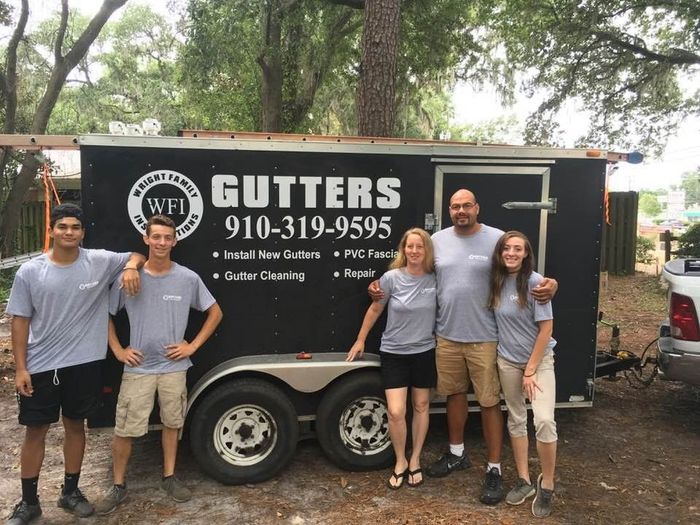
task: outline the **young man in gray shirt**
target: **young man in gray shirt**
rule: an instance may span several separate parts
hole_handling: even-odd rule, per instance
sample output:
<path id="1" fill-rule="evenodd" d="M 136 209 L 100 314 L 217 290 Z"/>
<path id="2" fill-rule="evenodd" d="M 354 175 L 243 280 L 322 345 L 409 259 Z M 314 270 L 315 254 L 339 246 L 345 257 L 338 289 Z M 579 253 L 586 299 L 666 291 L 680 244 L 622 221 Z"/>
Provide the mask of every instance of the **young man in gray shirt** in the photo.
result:
<path id="1" fill-rule="evenodd" d="M 42 515 L 37 493 L 38 480 L 45 452 L 45 437 L 51 423 L 57 422 L 61 414 L 64 430 L 64 453 L 65 479 L 58 506 L 80 517 L 90 516 L 94 509 L 78 488 L 85 445 L 84 419 L 90 415 L 98 405 L 101 388 L 101 362 L 106 355 L 109 286 L 123 273 L 122 286 L 127 293 L 136 294 L 139 288 L 138 270 L 145 258 L 137 253 L 116 253 L 103 250 L 89 250 L 79 247 L 85 233 L 83 211 L 74 204 L 63 204 L 54 208 L 50 217 L 49 234 L 53 241 L 52 250 L 22 265 L 16 274 L 6 312 L 12 315 L 12 342 L 16 373 L 15 380 L 19 410 L 19 422 L 26 427 L 21 456 L 22 500 L 17 504 L 8 523 L 22 525 Z"/>
<path id="2" fill-rule="evenodd" d="M 180 502 L 190 500 L 190 490 L 174 476 L 179 431 L 183 427 L 187 400 L 186 371 L 192 364 L 189 357 L 197 351 L 214 332 L 222 318 L 221 309 L 198 275 L 171 260 L 171 250 L 177 243 L 175 223 L 164 215 L 155 215 L 148 220 L 143 239 L 149 250 L 148 258 L 141 272 L 142 292 L 138 297 L 130 297 L 114 289 L 110 296 L 110 313 L 114 315 L 122 308 L 126 308 L 130 326 L 130 343 L 126 348 L 121 345 L 111 319 L 109 327 L 109 345 L 116 358 L 125 365 L 117 406 L 115 430 L 112 446 L 113 458 L 113 485 L 96 507 L 97 514 L 109 514 L 128 497 L 125 479 L 133 438 L 144 435 L 148 429 L 148 422 L 157 391 L 162 425 L 163 473 L 161 487 L 173 500 Z M 183 340 L 191 308 L 206 312 L 206 318 L 196 337 L 190 342 Z"/>

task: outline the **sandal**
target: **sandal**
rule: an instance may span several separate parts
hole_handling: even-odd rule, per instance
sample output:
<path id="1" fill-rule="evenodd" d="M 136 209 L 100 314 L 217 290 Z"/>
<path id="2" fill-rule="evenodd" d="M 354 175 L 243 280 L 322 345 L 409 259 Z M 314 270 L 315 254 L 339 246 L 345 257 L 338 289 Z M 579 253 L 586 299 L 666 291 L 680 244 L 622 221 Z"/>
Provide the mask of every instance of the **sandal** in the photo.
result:
<path id="1" fill-rule="evenodd" d="M 424 479 L 421 467 L 417 469 L 412 471 L 410 469 L 408 472 L 408 478 L 407 485 L 410 487 L 417 487 L 423 484 L 424 483 Z M 421 476 L 420 480 L 416 482 L 411 482 L 412 477 L 417 476 L 417 474 Z"/>
<path id="2" fill-rule="evenodd" d="M 395 490 L 400 489 L 403 485 L 404 481 L 407 477 L 409 473 L 409 468 L 405 468 L 407 469 L 400 473 L 392 472 L 392 476 L 387 481 L 387 485 L 390 489 Z M 392 484 L 392 480 L 397 480 L 395 481 L 396 485 Z"/>

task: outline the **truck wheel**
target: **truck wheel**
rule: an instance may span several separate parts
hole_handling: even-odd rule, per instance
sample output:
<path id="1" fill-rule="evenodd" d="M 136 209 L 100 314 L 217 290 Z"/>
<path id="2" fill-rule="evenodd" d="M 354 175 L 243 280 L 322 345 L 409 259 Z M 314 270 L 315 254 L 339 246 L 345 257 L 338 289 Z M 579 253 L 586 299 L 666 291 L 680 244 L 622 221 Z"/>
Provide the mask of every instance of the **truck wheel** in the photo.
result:
<path id="1" fill-rule="evenodd" d="M 327 391 L 320 402 L 316 418 L 317 438 L 321 447 L 330 460 L 341 468 L 352 471 L 372 470 L 389 466 L 393 461 L 394 456 L 388 431 L 388 416 L 382 383 L 379 373 L 372 372 L 355 374 L 340 380 Z"/>
<path id="2" fill-rule="evenodd" d="M 193 454 L 205 472 L 218 481 L 225 484 L 238 484 L 260 482 L 272 477 L 288 464 L 296 448 L 299 430 L 295 408 L 282 390 L 270 383 L 259 379 L 241 379 L 220 386 L 207 395 L 197 407 L 191 423 L 190 437 Z"/>

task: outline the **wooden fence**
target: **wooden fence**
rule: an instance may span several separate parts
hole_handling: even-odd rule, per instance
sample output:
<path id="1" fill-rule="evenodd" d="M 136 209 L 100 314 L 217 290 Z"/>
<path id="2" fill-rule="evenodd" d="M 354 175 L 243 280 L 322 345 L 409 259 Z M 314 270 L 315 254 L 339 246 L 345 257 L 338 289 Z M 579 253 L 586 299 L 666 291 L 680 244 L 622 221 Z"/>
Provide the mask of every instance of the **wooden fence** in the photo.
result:
<path id="1" fill-rule="evenodd" d="M 633 275 L 635 270 L 637 230 L 638 192 L 613 192 L 609 193 L 608 215 L 610 224 L 605 224 L 603 229 L 602 242 L 601 271 L 606 271 L 614 275 Z"/>
<path id="2" fill-rule="evenodd" d="M 15 241 L 17 254 L 25 254 L 43 249 L 44 233 L 46 229 L 44 214 L 44 202 L 38 202 L 25 202 L 22 207 L 20 214 L 20 218 L 17 235 Z"/>

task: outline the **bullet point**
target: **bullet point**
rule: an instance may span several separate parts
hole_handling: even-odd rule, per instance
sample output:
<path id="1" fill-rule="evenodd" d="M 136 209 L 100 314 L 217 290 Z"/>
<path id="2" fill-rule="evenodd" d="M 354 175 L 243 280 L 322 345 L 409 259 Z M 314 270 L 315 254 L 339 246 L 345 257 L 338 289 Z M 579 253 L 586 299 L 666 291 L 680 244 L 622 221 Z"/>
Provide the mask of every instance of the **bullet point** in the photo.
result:
<path id="1" fill-rule="evenodd" d="M 212 254 L 213 258 L 217 258 L 219 257 L 219 253 L 218 251 L 214 251 Z"/>
<path id="2" fill-rule="evenodd" d="M 336 279 L 337 278 L 341 275 L 340 274 L 337 270 L 336 273 L 335 271 L 333 275 Z"/>
<path id="3" fill-rule="evenodd" d="M 215 273 L 211 276 L 215 279 L 219 279 L 219 273 Z"/>
<path id="4" fill-rule="evenodd" d="M 335 257 L 339 257 L 340 256 L 340 252 L 339 251 L 335 251 L 334 254 Z"/>

